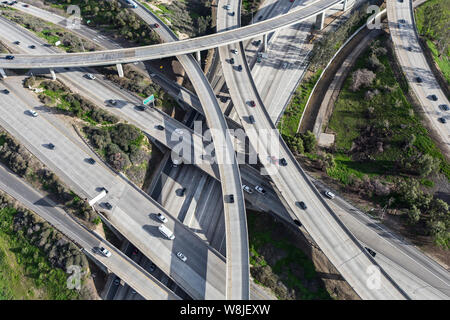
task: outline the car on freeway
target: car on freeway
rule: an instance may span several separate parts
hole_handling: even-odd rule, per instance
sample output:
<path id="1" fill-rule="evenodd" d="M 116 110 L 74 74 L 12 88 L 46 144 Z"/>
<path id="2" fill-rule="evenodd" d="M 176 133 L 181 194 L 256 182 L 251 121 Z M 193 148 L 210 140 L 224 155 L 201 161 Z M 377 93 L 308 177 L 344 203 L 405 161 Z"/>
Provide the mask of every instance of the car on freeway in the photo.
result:
<path id="1" fill-rule="evenodd" d="M 242 65 L 239 65 L 237 68 L 238 71 L 242 71 Z"/>
<path id="2" fill-rule="evenodd" d="M 159 220 L 164 223 L 165 223 L 169 220 L 161 213 L 159 213 L 156 215 Z"/>
<path id="3" fill-rule="evenodd" d="M 300 200 L 299 205 L 303 210 L 306 210 L 307 208 L 306 204 L 302 201 L 301 202 Z"/>
<path id="4" fill-rule="evenodd" d="M 256 40 L 258 41 L 254 41 L 253 44 L 255 46 L 259 46 L 261 44 L 262 40 Z"/>
<path id="5" fill-rule="evenodd" d="M 229 10 L 231 8 L 229 4 L 225 5 L 224 8 L 225 10 Z"/>
<path id="6" fill-rule="evenodd" d="M 184 196 L 186 192 L 186 187 L 183 187 L 180 191 L 180 196 Z"/>
<path id="7" fill-rule="evenodd" d="M 175 133 L 178 135 L 183 135 L 184 131 L 182 128 L 178 128 L 174 130 L 174 134 Z"/>
<path id="8" fill-rule="evenodd" d="M 21 42 L 19 41 L 14 41 L 13 43 L 17 45 L 20 45 Z"/>
<path id="9" fill-rule="evenodd" d="M 88 163 L 92 164 L 92 165 L 96 163 L 95 159 L 91 158 L 88 158 L 87 161 Z"/>
<path id="10" fill-rule="evenodd" d="M 375 257 L 376 256 L 376 252 L 371 249 L 367 247 L 365 247 L 365 248 L 372 257 Z"/>
<path id="11" fill-rule="evenodd" d="M 262 57 L 258 56 L 257 59 L 257 63 L 260 63 L 262 61 Z"/>
<path id="12" fill-rule="evenodd" d="M 279 162 L 282 166 L 286 166 L 287 164 L 287 162 L 285 158 L 281 158 L 279 161 Z"/>
<path id="13" fill-rule="evenodd" d="M 253 190 L 248 186 L 244 184 L 243 183 L 242 188 L 243 190 L 250 194 L 254 193 L 253 192 Z"/>
<path id="14" fill-rule="evenodd" d="M 165 129 L 164 126 L 160 125 L 156 125 L 155 127 L 157 130 L 161 130 L 161 131 Z"/>
<path id="15" fill-rule="evenodd" d="M 4 94 L 8 94 L 11 92 L 7 89 L 4 89 L 3 92 Z"/>
<path id="16" fill-rule="evenodd" d="M 231 63 L 229 64 L 234 64 L 235 61 L 234 58 L 230 58 L 229 62 Z"/>
<path id="17" fill-rule="evenodd" d="M 30 45 L 29 48 L 32 49 L 36 49 L 36 46 L 34 45 Z"/>
<path id="18" fill-rule="evenodd" d="M 405 19 L 399 19 L 398 22 L 402 24 L 406 23 Z"/>
<path id="19" fill-rule="evenodd" d="M 30 6 L 27 4 L 23 4 L 23 8 L 24 7 L 28 8 Z"/>
<path id="20" fill-rule="evenodd" d="M 106 195 L 107 194 L 109 193 L 108 189 L 104 188 L 106 187 L 102 187 L 101 186 L 100 191 L 105 191 Z"/>
<path id="21" fill-rule="evenodd" d="M 254 124 L 255 122 L 254 116 L 252 115 L 250 115 L 248 119 L 248 120 L 250 124 Z"/>
<path id="22" fill-rule="evenodd" d="M 300 227 L 302 226 L 302 225 L 299 220 L 295 219 L 293 220 L 296 225 Z"/>
<path id="23" fill-rule="evenodd" d="M 226 198 L 228 203 L 234 203 L 234 195 L 232 194 L 230 194 L 226 196 Z"/>
<path id="24" fill-rule="evenodd" d="M 38 116 L 38 113 L 35 111 L 31 109 L 29 110 L 28 111 L 28 112 L 31 116 L 36 117 Z"/>
<path id="25" fill-rule="evenodd" d="M 49 149 L 53 150 L 54 148 L 55 150 L 55 145 L 52 143 L 48 143 L 48 145 L 47 145 Z"/>
<path id="26" fill-rule="evenodd" d="M 234 10 L 233 12 L 230 13 L 231 16 L 234 16 L 235 14 Z"/>
<path id="27" fill-rule="evenodd" d="M 284 69 L 286 69 L 288 65 L 288 63 L 287 62 L 283 62 L 282 67 Z"/>
<path id="28" fill-rule="evenodd" d="M 99 250 L 99 252 L 105 256 L 105 257 L 109 257 L 111 256 L 111 252 L 105 248 L 104 247 L 100 247 Z"/>
<path id="29" fill-rule="evenodd" d="M 113 106 L 116 106 L 117 105 L 117 101 L 113 99 L 109 99 L 111 100 L 108 100 L 108 103 Z"/>
<path id="30" fill-rule="evenodd" d="M 4 59 L 9 60 L 13 60 L 15 57 L 12 55 L 8 55 L 4 57 L 6 58 Z"/>
<path id="31" fill-rule="evenodd" d="M 149 270 L 150 272 L 154 272 L 156 268 L 156 266 L 152 263 L 149 268 Z"/>
<path id="32" fill-rule="evenodd" d="M 86 75 L 86 76 L 88 79 L 95 80 L 96 78 L 93 74 L 89 73 L 87 74 Z"/>
<path id="33" fill-rule="evenodd" d="M 118 286 L 120 283 L 120 278 L 116 278 L 114 281 L 114 285 Z"/>
<path id="34" fill-rule="evenodd" d="M 256 187 L 255 185 L 255 189 L 258 193 L 262 194 L 265 194 L 266 193 L 265 189 L 258 185 Z"/>
<path id="35" fill-rule="evenodd" d="M 325 194 L 328 198 L 333 199 L 335 198 L 335 194 L 327 190 L 326 192 L 325 190 Z"/>
<path id="36" fill-rule="evenodd" d="M 449 109 L 449 108 L 447 104 L 443 104 L 439 105 L 439 108 L 443 111 L 448 111 Z"/>
<path id="37" fill-rule="evenodd" d="M 238 54 L 238 50 L 236 49 L 231 49 L 231 51 L 232 53 L 237 55 Z"/>
<path id="38" fill-rule="evenodd" d="M 430 99 L 434 101 L 437 101 L 438 99 L 438 97 L 434 94 L 433 94 L 429 96 Z"/>
<path id="39" fill-rule="evenodd" d="M 158 22 L 157 24 L 156 22 L 154 25 L 155 28 L 158 28 L 159 26 Z"/>
<path id="40" fill-rule="evenodd" d="M 413 48 L 410 46 L 406 49 L 411 52 L 413 51 Z"/>
<path id="41" fill-rule="evenodd" d="M 107 210 L 111 210 L 112 209 L 112 205 L 108 202 L 104 202 L 103 205 Z"/>
<path id="42" fill-rule="evenodd" d="M 146 106 L 144 105 L 136 105 L 136 108 L 141 111 L 145 111 L 146 110 Z"/>
<path id="43" fill-rule="evenodd" d="M 421 77 L 416 77 L 416 79 L 415 79 L 417 83 L 422 83 L 423 81 Z"/>
<path id="44" fill-rule="evenodd" d="M 275 164 L 279 163 L 278 162 L 278 159 L 274 156 L 268 156 L 267 159 L 270 163 Z"/>
<path id="45" fill-rule="evenodd" d="M 187 260 L 187 257 L 181 252 L 177 252 L 177 257 L 184 262 L 188 261 Z"/>
<path id="46" fill-rule="evenodd" d="M 250 100 L 249 103 L 249 104 L 251 107 L 255 107 L 256 105 L 255 101 L 254 100 Z"/>
<path id="47" fill-rule="evenodd" d="M 444 117 L 441 117 L 437 119 L 440 121 L 440 122 L 445 124 L 447 121 Z"/>

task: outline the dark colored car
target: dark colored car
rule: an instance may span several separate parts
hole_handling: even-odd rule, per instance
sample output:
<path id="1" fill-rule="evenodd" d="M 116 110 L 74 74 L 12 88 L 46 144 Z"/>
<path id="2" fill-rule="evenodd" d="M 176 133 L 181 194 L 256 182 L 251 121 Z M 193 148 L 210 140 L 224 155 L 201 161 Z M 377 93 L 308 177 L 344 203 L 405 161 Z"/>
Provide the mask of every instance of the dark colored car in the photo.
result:
<path id="1" fill-rule="evenodd" d="M 421 77 L 416 77 L 416 82 L 420 83 L 424 82 L 423 81 Z"/>
<path id="2" fill-rule="evenodd" d="M 281 158 L 279 161 L 279 162 L 282 166 L 286 166 L 287 164 L 287 160 L 286 162 L 285 158 Z"/>
<path id="3" fill-rule="evenodd" d="M 180 196 L 184 196 L 186 192 L 186 188 L 184 187 L 183 187 L 180 192 Z"/>
<path id="4" fill-rule="evenodd" d="M 299 220 L 295 219 L 293 220 L 296 225 L 300 227 L 302 226 L 302 225 Z"/>
<path id="5" fill-rule="evenodd" d="M 252 124 L 256 123 L 255 122 L 255 120 L 253 116 L 254 115 L 250 115 L 248 119 L 249 119 L 249 123 Z"/>
<path id="6" fill-rule="evenodd" d="M 252 101 L 249 101 L 249 104 L 251 107 L 255 107 L 256 105 L 255 101 L 254 100 L 250 100 Z"/>
<path id="7" fill-rule="evenodd" d="M 254 46 L 259 46 L 260 45 L 262 41 L 260 40 L 256 40 L 258 41 L 253 42 Z"/>
<path id="8" fill-rule="evenodd" d="M 12 55 L 8 55 L 4 58 L 8 60 L 13 60 L 14 58 L 14 56 Z"/>
<path id="9" fill-rule="evenodd" d="M 37 47 L 34 45 L 30 45 L 29 47 L 30 49 L 34 49 Z"/>
<path id="10" fill-rule="evenodd" d="M 228 203 L 234 203 L 234 196 L 235 195 L 231 194 L 227 196 L 228 200 Z"/>
<path id="11" fill-rule="evenodd" d="M 237 68 L 238 71 L 242 71 L 242 67 L 240 64 Z"/>
<path id="12" fill-rule="evenodd" d="M 141 111 L 145 111 L 146 107 L 145 105 L 136 105 L 136 108 Z"/>
<path id="13" fill-rule="evenodd" d="M 109 99 L 111 100 L 108 100 L 108 103 L 114 106 L 117 104 L 117 101 L 113 99 Z"/>
<path id="14" fill-rule="evenodd" d="M 112 205 L 108 202 L 104 202 L 103 205 L 106 209 L 111 210 L 112 209 Z"/>
<path id="15" fill-rule="evenodd" d="M 11 92 L 7 89 L 4 89 L 3 92 L 4 94 L 8 94 Z"/>
<path id="16" fill-rule="evenodd" d="M 365 247 L 365 248 L 372 257 L 375 257 L 376 256 L 376 252 L 375 252 L 369 248 L 367 247 Z"/>
<path id="17" fill-rule="evenodd" d="M 437 101 L 438 99 L 436 95 L 434 94 L 432 95 L 430 95 L 430 99 L 434 101 Z"/>
<path id="18" fill-rule="evenodd" d="M 17 45 L 18 45 L 22 42 L 18 41 L 14 41 L 13 43 Z"/>
<path id="19" fill-rule="evenodd" d="M 301 202 L 300 200 L 299 205 L 303 210 L 306 210 L 307 208 L 306 204 L 302 201 Z"/>
<path id="20" fill-rule="evenodd" d="M 158 22 L 157 24 L 156 22 L 154 25 L 155 28 L 158 28 L 159 26 Z"/>
<path id="21" fill-rule="evenodd" d="M 152 272 L 156 269 L 156 266 L 152 263 L 149 268 L 149 271 Z"/>
<path id="22" fill-rule="evenodd" d="M 160 125 L 156 125 L 155 128 L 162 131 L 163 129 L 164 131 L 164 126 Z"/>
<path id="23" fill-rule="evenodd" d="M 440 104 L 442 105 L 439 105 L 439 108 L 444 111 L 448 111 L 449 109 L 448 105 L 444 104 Z"/>
<path id="24" fill-rule="evenodd" d="M 91 164 L 95 164 L 96 163 L 95 159 L 91 158 L 89 158 L 88 157 L 87 162 Z"/>
<path id="25" fill-rule="evenodd" d="M 56 146 L 52 143 L 50 143 L 47 145 L 49 149 L 53 150 L 55 147 Z"/>
<path id="26" fill-rule="evenodd" d="M 230 58 L 229 62 L 230 60 L 230 64 L 234 64 L 235 61 L 234 58 Z"/>
<path id="27" fill-rule="evenodd" d="M 437 119 L 442 123 L 446 123 L 447 122 L 445 118 L 441 117 Z"/>

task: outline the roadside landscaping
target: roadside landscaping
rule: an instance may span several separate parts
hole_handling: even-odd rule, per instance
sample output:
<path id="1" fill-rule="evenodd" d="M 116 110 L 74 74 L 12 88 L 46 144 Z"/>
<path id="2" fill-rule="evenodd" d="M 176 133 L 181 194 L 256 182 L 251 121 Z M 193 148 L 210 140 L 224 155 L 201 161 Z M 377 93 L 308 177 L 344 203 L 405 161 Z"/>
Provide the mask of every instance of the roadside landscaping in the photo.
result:
<path id="1" fill-rule="evenodd" d="M 66 239 L 63 235 L 34 213 L 22 207 L 12 198 L 0 191 L 0 300 L 28 300 L 32 299 L 47 300 L 91 299 L 85 287 L 86 277 L 89 272 L 87 259 L 73 243 Z M 68 266 L 76 265 L 82 267 L 81 290 L 68 289 L 67 284 L 68 274 L 66 273 Z"/>
<path id="2" fill-rule="evenodd" d="M 415 10 L 415 14 L 418 32 L 428 47 L 435 61 L 443 75 L 443 77 L 446 81 L 448 86 L 450 85 L 450 50 L 449 46 L 450 38 L 450 1 L 446 0 L 429 0 L 421 5 Z"/>
<path id="3" fill-rule="evenodd" d="M 271 215 L 264 213 L 248 211 L 247 215 L 248 229 L 249 235 L 251 274 L 257 283 L 269 288 L 280 300 L 298 300 L 329 299 L 331 298 L 320 278 L 317 274 L 313 263 L 300 248 L 294 239 L 294 233 L 289 230 L 286 231 L 286 226 L 280 222 L 275 220 Z"/>
<path id="4" fill-rule="evenodd" d="M 326 132 L 336 134 L 335 145 L 330 149 L 308 151 L 300 158 L 305 167 L 319 176 L 327 176 L 340 185 L 342 193 L 354 194 L 376 208 L 372 213 L 382 220 L 392 220 L 399 224 L 409 238 L 422 239 L 422 245 L 431 239 L 440 247 L 445 249 L 450 247 L 450 212 L 448 208 L 449 193 L 450 165 L 429 135 L 418 110 L 409 100 L 407 83 L 394 63 L 392 47 L 387 34 L 377 39 L 358 59 L 346 80 L 336 103 Z"/>

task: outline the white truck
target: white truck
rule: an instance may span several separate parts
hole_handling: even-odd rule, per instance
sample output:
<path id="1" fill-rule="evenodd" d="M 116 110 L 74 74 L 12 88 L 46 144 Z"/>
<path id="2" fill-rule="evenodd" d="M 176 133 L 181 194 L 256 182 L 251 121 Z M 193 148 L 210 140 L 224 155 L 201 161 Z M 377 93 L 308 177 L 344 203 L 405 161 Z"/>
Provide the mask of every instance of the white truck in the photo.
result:
<path id="1" fill-rule="evenodd" d="M 125 2 L 130 6 L 134 8 L 137 8 L 137 4 L 132 0 L 126 0 Z"/>
<path id="2" fill-rule="evenodd" d="M 162 224 L 158 227 L 158 229 L 161 233 L 162 234 L 167 238 L 171 240 L 174 240 L 175 238 L 175 236 L 172 231 Z"/>

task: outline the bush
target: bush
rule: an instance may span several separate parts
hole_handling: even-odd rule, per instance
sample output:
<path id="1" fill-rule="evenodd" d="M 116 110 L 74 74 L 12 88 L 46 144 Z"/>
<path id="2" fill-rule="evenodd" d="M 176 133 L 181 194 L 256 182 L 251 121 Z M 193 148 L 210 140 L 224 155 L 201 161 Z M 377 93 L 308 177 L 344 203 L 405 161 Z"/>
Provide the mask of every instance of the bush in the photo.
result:
<path id="1" fill-rule="evenodd" d="M 367 87 L 371 85 L 373 81 L 376 77 L 375 73 L 367 69 L 363 68 L 364 69 L 359 69 L 352 73 L 352 81 L 349 89 L 355 92 L 357 91 L 362 87 Z"/>

